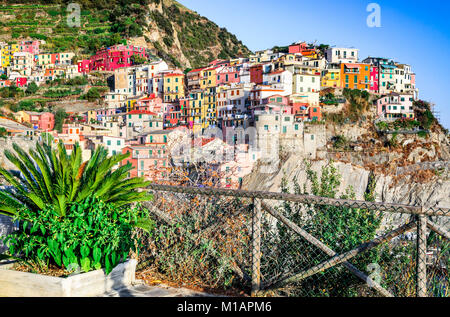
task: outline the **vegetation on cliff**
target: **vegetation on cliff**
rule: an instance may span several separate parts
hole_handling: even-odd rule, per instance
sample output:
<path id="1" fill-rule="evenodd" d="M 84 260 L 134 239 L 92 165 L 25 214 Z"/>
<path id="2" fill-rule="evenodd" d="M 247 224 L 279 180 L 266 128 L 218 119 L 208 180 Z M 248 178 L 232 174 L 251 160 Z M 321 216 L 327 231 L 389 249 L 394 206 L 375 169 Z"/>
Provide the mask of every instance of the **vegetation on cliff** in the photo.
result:
<path id="1" fill-rule="evenodd" d="M 1 39 L 13 42 L 22 39 L 38 39 L 47 41 L 45 49 L 58 52 L 70 50 L 76 52 L 78 56 L 94 54 L 99 48 L 121 43 L 125 43 L 130 39 L 142 37 L 155 54 L 177 67 L 199 67 L 217 58 L 228 58 L 248 55 L 250 51 L 232 34 L 205 18 L 172 0 L 120 0 L 102 1 L 85 0 L 77 1 L 81 6 L 80 27 L 68 27 L 67 22 L 68 11 L 67 6 L 72 0 L 41 0 L 37 1 L 21 0 L 6 0 L 0 7 L 0 12 L 3 18 L 0 22 Z M 157 34 L 156 38 L 150 39 L 150 34 Z"/>

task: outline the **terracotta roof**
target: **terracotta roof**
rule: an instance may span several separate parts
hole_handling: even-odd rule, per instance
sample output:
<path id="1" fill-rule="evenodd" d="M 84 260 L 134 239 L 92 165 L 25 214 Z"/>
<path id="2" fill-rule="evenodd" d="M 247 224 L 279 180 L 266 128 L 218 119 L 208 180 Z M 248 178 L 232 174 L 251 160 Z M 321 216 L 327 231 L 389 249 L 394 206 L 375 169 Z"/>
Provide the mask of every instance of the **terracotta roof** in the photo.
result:
<path id="1" fill-rule="evenodd" d="M 204 67 L 202 68 L 200 68 L 194 69 L 188 72 L 189 73 L 198 72 L 206 68 Z"/>
<path id="2" fill-rule="evenodd" d="M 359 65 L 357 64 L 344 64 L 345 67 L 350 68 L 359 68 Z"/>
<path id="3" fill-rule="evenodd" d="M 164 77 L 173 77 L 180 76 L 184 76 L 184 74 L 170 73 L 169 74 L 165 74 Z"/>
<path id="4" fill-rule="evenodd" d="M 142 110 L 133 110 L 127 113 L 128 114 L 132 115 L 139 114 L 147 114 L 156 116 L 157 114 L 153 112 Z"/>

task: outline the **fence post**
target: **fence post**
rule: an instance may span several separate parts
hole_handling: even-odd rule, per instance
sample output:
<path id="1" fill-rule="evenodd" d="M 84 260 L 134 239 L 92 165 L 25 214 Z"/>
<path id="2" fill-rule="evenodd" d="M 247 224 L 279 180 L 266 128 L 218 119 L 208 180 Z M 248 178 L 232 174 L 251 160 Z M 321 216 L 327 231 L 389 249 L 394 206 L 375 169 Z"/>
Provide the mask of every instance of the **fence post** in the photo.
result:
<path id="1" fill-rule="evenodd" d="M 416 286 L 417 284 L 416 295 L 418 297 L 427 297 L 427 268 L 426 264 L 427 250 L 427 240 L 426 236 L 427 224 L 427 219 L 425 215 L 418 215 L 417 220 L 417 277 Z"/>
<path id="2" fill-rule="evenodd" d="M 261 216 L 262 218 L 261 199 L 253 199 L 252 227 L 252 282 L 251 295 L 256 296 L 261 287 L 261 276 L 260 272 L 261 256 Z"/>

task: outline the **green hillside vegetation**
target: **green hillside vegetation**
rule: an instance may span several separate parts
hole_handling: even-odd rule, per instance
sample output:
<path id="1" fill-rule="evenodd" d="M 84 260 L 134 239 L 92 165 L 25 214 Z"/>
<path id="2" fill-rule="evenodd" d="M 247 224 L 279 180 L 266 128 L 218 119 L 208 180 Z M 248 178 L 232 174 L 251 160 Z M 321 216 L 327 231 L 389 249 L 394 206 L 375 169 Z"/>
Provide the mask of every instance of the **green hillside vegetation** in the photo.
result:
<path id="1" fill-rule="evenodd" d="M 102 0 L 98 1 L 86 0 L 77 1 L 81 6 L 81 27 L 68 27 L 67 22 L 67 4 L 73 0 L 7 0 L 0 3 L 0 39 L 12 43 L 25 39 L 34 39 L 45 40 L 46 44 L 43 49 L 56 52 L 75 51 L 78 57 L 94 54 L 99 48 L 127 42 L 127 39 L 145 36 L 149 47 L 155 49 L 158 56 L 167 60 L 175 66 L 183 66 L 176 56 L 183 54 L 189 61 L 193 67 L 197 67 L 217 58 L 227 58 L 248 55 L 249 51 L 236 37 L 223 28 L 172 0 Z M 155 24 L 163 36 L 160 42 L 151 42 L 145 35 L 146 32 L 152 32 Z M 157 5 L 162 7 L 162 13 L 157 10 L 150 10 L 149 5 Z M 176 35 L 182 48 L 174 46 Z"/>

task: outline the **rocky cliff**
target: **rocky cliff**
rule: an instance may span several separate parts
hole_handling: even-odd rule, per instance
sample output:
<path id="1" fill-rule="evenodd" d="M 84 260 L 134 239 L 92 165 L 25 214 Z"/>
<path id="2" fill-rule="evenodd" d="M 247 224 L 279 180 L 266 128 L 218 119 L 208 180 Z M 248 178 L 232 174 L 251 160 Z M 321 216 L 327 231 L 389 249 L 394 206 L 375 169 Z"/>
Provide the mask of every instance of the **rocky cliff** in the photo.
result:
<path id="1" fill-rule="evenodd" d="M 394 136 L 385 134 L 378 134 L 374 129 L 374 125 L 370 122 L 356 124 L 338 125 L 329 124 L 320 129 L 316 127 L 312 130 L 305 126 L 305 133 L 315 133 L 315 139 L 323 139 L 321 143 L 307 144 L 300 140 L 296 141 L 299 145 L 295 151 L 284 155 L 285 159 L 280 161 L 277 169 L 273 173 L 267 174 L 262 171 L 267 171 L 259 165 L 244 180 L 244 188 L 251 190 L 263 190 L 279 192 L 281 187 L 281 182 L 284 177 L 291 187 L 296 179 L 300 185 L 307 183 L 305 159 L 311 163 L 311 168 L 320 174 L 322 166 L 333 162 L 342 177 L 340 192 L 343 193 L 347 187 L 352 186 L 356 194 L 357 199 L 362 200 L 368 185 L 370 175 L 374 175 L 376 183 L 375 192 L 376 201 L 450 208 L 450 179 L 447 166 L 450 162 L 450 142 L 448 137 L 439 126 L 433 125 L 431 134 L 425 137 L 421 137 L 416 134 L 399 134 L 395 136 L 395 142 L 390 142 Z M 341 136 L 340 140 L 346 140 L 339 143 L 335 142 L 337 136 Z M 436 168 L 430 167 L 436 162 L 442 164 Z"/>

